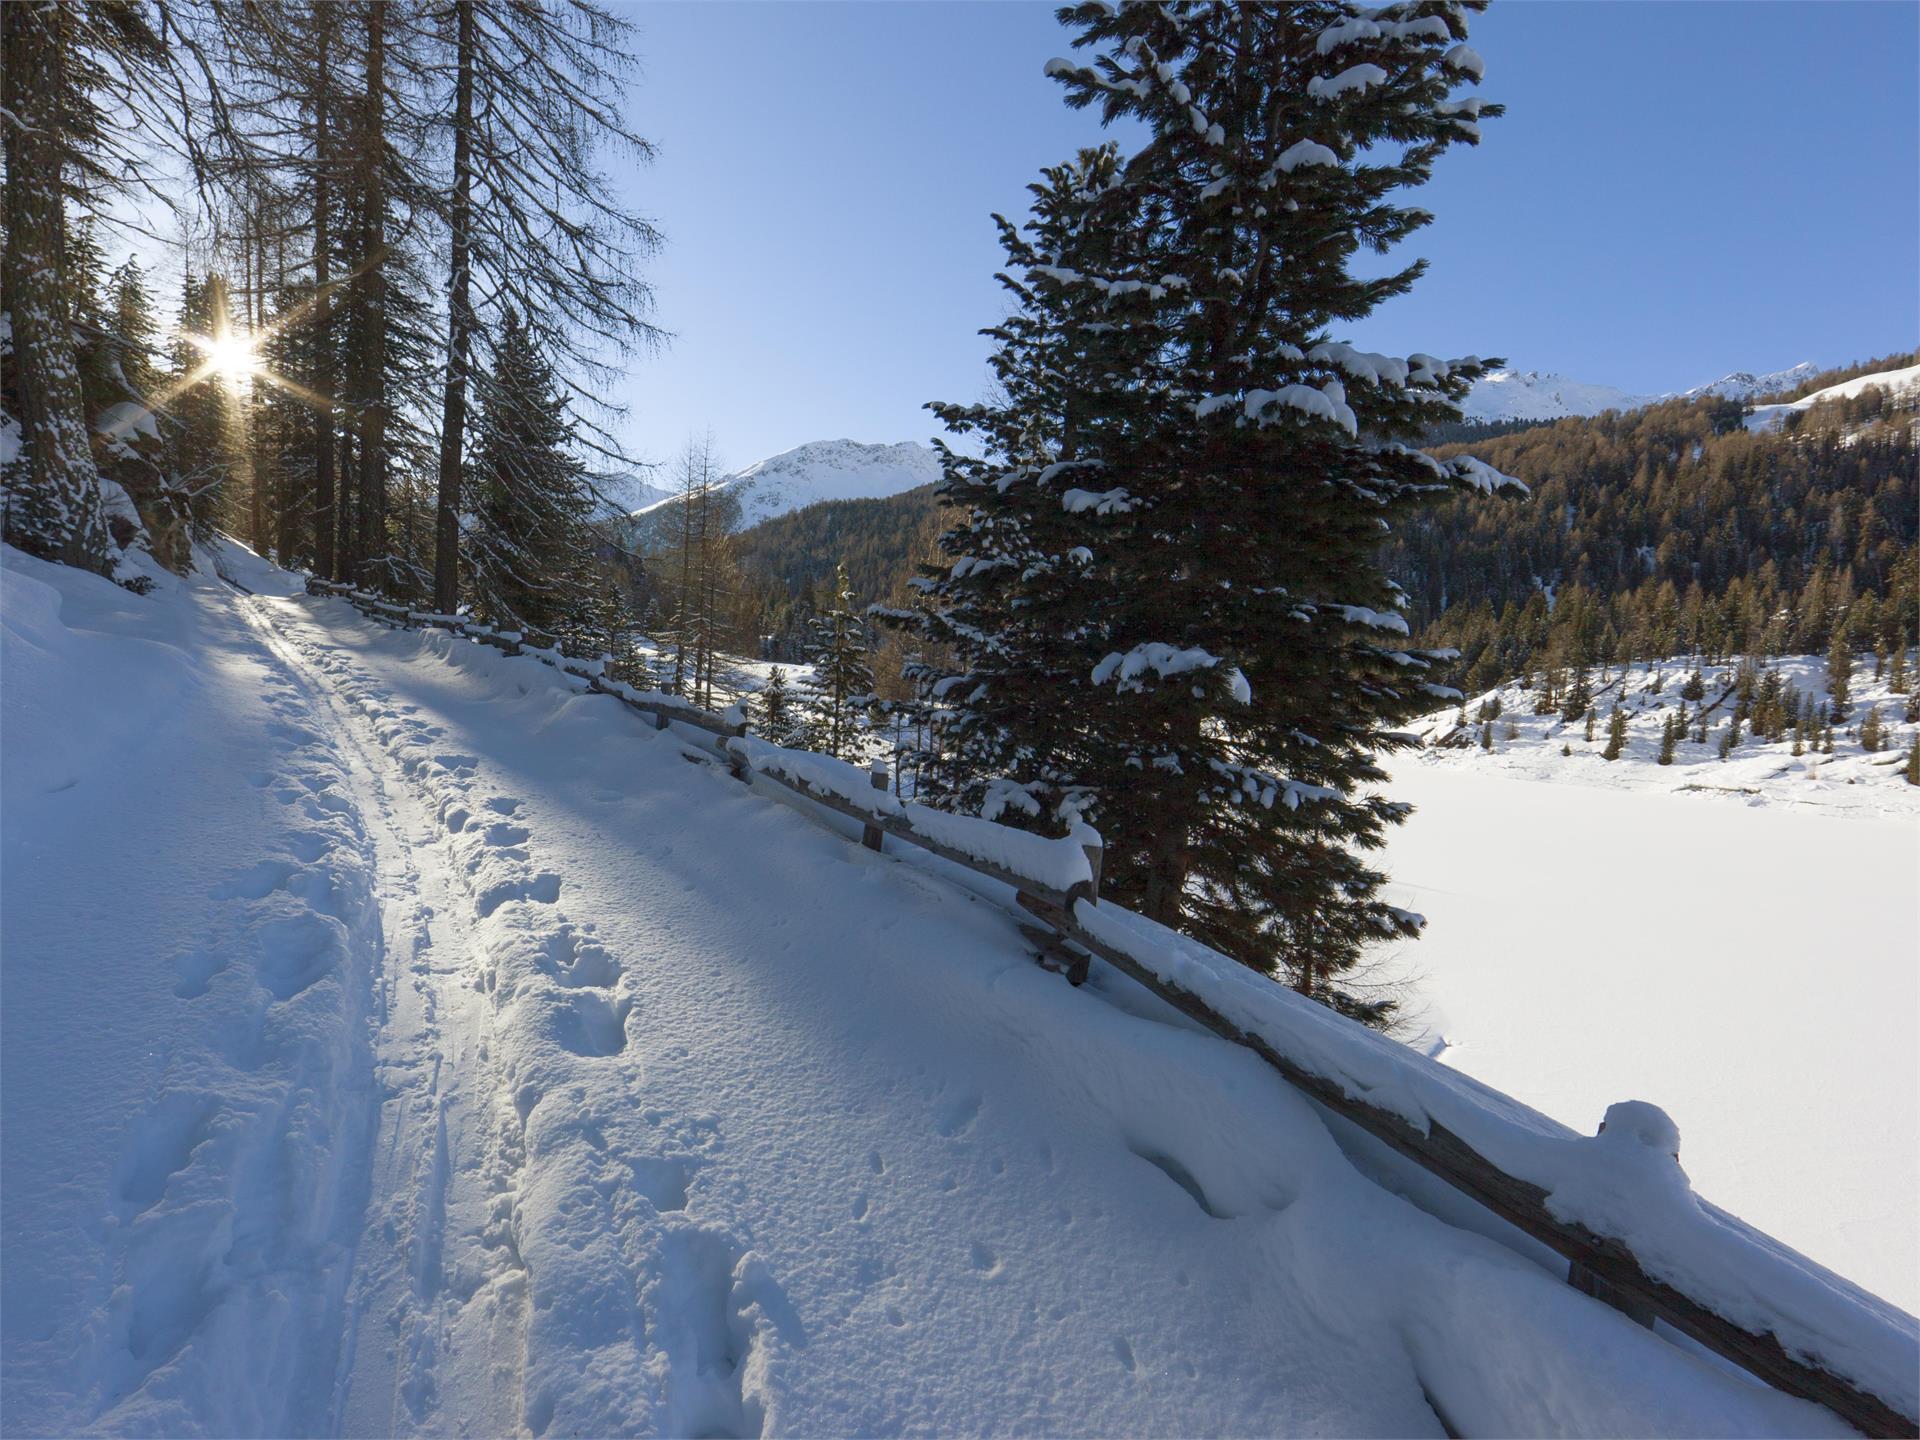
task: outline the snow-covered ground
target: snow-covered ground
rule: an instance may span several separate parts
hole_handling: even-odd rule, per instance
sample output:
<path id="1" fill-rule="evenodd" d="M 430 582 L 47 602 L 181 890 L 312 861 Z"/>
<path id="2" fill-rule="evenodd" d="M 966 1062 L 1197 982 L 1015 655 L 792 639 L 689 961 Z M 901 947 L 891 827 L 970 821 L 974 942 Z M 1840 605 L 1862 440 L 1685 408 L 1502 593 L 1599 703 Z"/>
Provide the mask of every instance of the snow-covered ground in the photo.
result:
<path id="1" fill-rule="evenodd" d="M 1666 688 L 1649 695 L 1643 667 L 1626 685 L 1635 713 L 1621 760 L 1601 760 L 1612 690 L 1601 694 L 1595 742 L 1585 742 L 1583 724 L 1533 716 L 1528 692 L 1506 688 L 1490 754 L 1473 746 L 1425 750 L 1398 760 L 1390 793 L 1419 807 L 1385 854 L 1397 902 L 1428 916 L 1427 935 L 1396 958 L 1417 976 L 1411 997 L 1444 1061 L 1589 1134 L 1608 1103 L 1630 1095 L 1662 1105 L 1680 1125 L 1684 1165 L 1700 1193 L 1909 1311 L 1920 1305 L 1920 1067 L 1912 1037 L 1920 1020 L 1920 788 L 1904 784 L 1897 764 L 1915 729 L 1867 660 L 1855 668 L 1853 717 L 1877 703 L 1896 747 L 1870 756 L 1842 729 L 1830 758 L 1745 739 L 1725 761 L 1715 758 L 1727 707 L 1714 712 L 1707 745 L 1684 743 L 1673 766 L 1657 765 L 1661 717 L 1672 712 L 1686 665 L 1657 666 Z M 1825 699 L 1824 661 L 1809 658 L 1776 662 L 1795 685 Z M 1709 666 L 1709 702 L 1725 688 L 1722 670 Z M 1436 736 L 1454 728 L 1452 710 L 1431 722 Z"/>
<path id="2" fill-rule="evenodd" d="M 5 551 L 0 1061 L 4 1428 L 10 1433 L 1374 1433 L 1669 1434 L 1839 1434 L 1832 1416 L 1727 1373 L 1572 1291 L 1551 1268 L 1435 1217 L 1361 1175 L 1317 1110 L 1251 1056 L 1194 1030 L 1103 969 L 1079 992 L 1034 965 L 1012 918 L 933 868 L 866 851 L 709 765 L 685 763 L 686 743 L 538 664 L 436 633 L 390 632 L 227 546 L 225 566 L 254 596 L 199 576 L 144 597 Z"/>

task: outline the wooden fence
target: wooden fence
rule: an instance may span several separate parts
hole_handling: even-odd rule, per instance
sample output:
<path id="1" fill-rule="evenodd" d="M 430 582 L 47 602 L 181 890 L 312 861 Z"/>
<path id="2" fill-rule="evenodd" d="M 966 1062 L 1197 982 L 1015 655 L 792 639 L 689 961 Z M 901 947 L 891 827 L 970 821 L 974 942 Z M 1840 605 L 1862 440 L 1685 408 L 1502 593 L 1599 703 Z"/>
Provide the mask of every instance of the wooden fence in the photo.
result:
<path id="1" fill-rule="evenodd" d="M 1100 849 L 1090 830 L 1073 840 L 1085 855 L 1079 878 L 1066 883 L 1052 866 L 1047 875 L 993 857 L 993 847 L 959 845 L 914 819 L 916 809 L 883 794 L 884 773 L 874 772 L 869 797 L 759 756 L 738 711 L 717 715 L 669 695 L 638 691 L 604 677 L 600 663 L 566 656 L 556 647 L 531 646 L 523 636 L 447 616 L 416 611 L 350 587 L 314 579 L 309 592 L 344 598 L 368 616 L 399 627 L 439 627 L 513 654 L 530 654 L 651 718 L 657 730 L 681 723 L 712 737 L 705 743 L 739 780 L 760 777 L 862 825 L 862 844 L 879 851 L 888 835 L 1007 885 L 1022 913 L 1043 923 L 1045 931 L 1028 929 L 1051 962 L 1077 984 L 1087 976 L 1087 956 L 1097 956 L 1214 1034 L 1255 1053 L 1293 1086 L 1569 1261 L 1569 1283 L 1649 1326 L 1657 1318 L 1779 1390 L 1823 1405 L 1869 1437 L 1920 1435 L 1920 1419 L 1848 1379 L 1820 1353 L 1791 1353 L 1771 1331 L 1750 1329 L 1716 1310 L 1712 1302 L 1656 1279 L 1627 1245 L 1551 1214 L 1546 1190 L 1501 1168 L 1435 1120 L 1420 1129 L 1400 1114 L 1348 1093 L 1336 1080 L 1281 1052 L 1268 1037 L 1250 1033 L 1190 990 L 1143 963 L 1137 955 L 1094 934 L 1080 919 L 1080 907 L 1098 904 Z M 1036 838 L 1008 827 L 991 826 L 1027 843 Z M 762 751 L 791 756 L 767 745 Z"/>

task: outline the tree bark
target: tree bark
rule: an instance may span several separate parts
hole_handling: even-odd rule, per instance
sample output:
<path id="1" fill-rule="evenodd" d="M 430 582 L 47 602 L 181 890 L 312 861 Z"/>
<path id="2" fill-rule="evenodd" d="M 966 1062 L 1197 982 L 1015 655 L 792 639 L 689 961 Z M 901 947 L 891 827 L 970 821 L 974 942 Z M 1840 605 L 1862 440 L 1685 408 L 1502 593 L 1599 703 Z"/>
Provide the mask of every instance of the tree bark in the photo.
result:
<path id="1" fill-rule="evenodd" d="M 4 64 L 0 69 L 0 103 L 5 111 L 7 241 L 0 279 L 11 314 L 25 452 L 5 508 L 5 539 L 47 560 L 107 572 L 107 536 L 63 289 L 64 207 L 61 189 L 63 119 L 60 100 L 66 85 L 66 10 L 50 2 L 0 5 Z"/>
<path id="2" fill-rule="evenodd" d="M 331 18 L 328 6 L 318 5 L 314 11 L 316 66 L 313 99 L 314 153 L 314 242 L 315 308 L 313 312 L 310 387 L 315 395 L 315 472 L 313 501 L 316 573 L 338 581 L 343 579 L 336 545 L 335 426 L 333 399 L 336 377 L 331 346 L 330 237 L 329 223 L 331 150 L 328 141 L 328 115 Z"/>
<path id="3" fill-rule="evenodd" d="M 376 586 L 381 578 L 372 571 L 384 551 L 386 456 L 386 332 L 384 255 L 384 4 L 377 2 L 367 5 L 365 91 L 359 147 L 359 271 L 356 281 L 354 360 L 356 371 L 355 402 L 359 424 L 356 522 L 357 578 L 363 585 Z"/>
<path id="4" fill-rule="evenodd" d="M 435 528 L 434 607 L 439 613 L 452 614 L 458 606 L 459 510 L 473 319 L 470 300 L 471 153 L 475 26 L 473 0 L 455 0 L 457 23 L 457 67 L 454 122 L 453 187 L 451 215 L 452 245 L 450 282 L 448 367 L 443 408 Z"/>

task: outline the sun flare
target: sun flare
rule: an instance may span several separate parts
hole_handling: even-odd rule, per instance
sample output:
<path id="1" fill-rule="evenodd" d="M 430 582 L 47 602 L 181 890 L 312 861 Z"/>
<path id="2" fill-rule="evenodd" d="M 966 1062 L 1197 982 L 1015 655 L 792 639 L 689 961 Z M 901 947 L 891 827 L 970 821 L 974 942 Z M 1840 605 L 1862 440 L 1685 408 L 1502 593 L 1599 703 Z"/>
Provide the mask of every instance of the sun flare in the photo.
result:
<path id="1" fill-rule="evenodd" d="M 251 337 L 243 332 L 232 331 L 216 336 L 193 335 L 192 341 L 201 351 L 212 369 L 229 380 L 238 381 L 251 377 L 257 371 L 260 362 Z"/>

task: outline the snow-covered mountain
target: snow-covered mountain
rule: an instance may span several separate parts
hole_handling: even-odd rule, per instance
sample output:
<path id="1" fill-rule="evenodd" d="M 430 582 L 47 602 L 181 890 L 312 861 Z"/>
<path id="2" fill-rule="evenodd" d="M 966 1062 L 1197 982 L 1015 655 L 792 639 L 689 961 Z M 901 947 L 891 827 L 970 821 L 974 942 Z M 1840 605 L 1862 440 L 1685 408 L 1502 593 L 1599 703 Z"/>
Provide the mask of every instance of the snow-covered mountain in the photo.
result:
<path id="1" fill-rule="evenodd" d="M 1492 372 L 1475 384 L 1462 408 L 1465 419 L 1489 422 L 1549 420 L 1573 416 L 1595 416 L 1609 409 L 1631 410 L 1666 399 L 1696 399 L 1716 397 L 1739 399 L 1778 393 L 1793 388 L 1819 372 L 1820 367 L 1809 360 L 1780 371 L 1761 373 L 1737 370 L 1711 382 L 1681 391 L 1655 395 L 1634 393 L 1611 386 L 1578 381 L 1553 372 L 1508 369 Z"/>
<path id="2" fill-rule="evenodd" d="M 940 480 L 939 461 L 931 447 L 920 443 L 870 444 L 841 439 L 811 442 L 757 462 L 722 478 L 720 483 L 739 503 L 741 529 L 825 500 L 886 498 Z M 636 520 L 672 502 L 671 496 L 633 511 Z"/>
<path id="3" fill-rule="evenodd" d="M 1778 404 L 1756 406 L 1745 419 L 1746 429 L 1756 432 L 1780 429 L 1789 412 L 1806 411 L 1818 403 L 1852 398 L 1871 388 L 1884 389 L 1892 399 L 1909 404 L 1914 393 L 1920 390 L 1920 365 L 1854 377 L 1824 388 L 1795 401 Z"/>
<path id="4" fill-rule="evenodd" d="M 1614 387 L 1580 382 L 1554 372 L 1505 370 L 1490 372 L 1474 385 L 1461 409 L 1465 419 L 1492 422 L 1556 419 L 1571 416 L 1593 416 L 1610 409 L 1632 409 L 1650 403 L 1656 397 L 1629 393 Z"/>
<path id="5" fill-rule="evenodd" d="M 1735 371 L 1715 381 L 1680 392 L 1677 398 L 1690 399 L 1721 397 L 1743 400 L 1752 396 L 1777 394 L 1794 388 L 1819 373 L 1820 367 L 1807 360 L 1787 369 L 1758 375 L 1745 371 Z"/>

